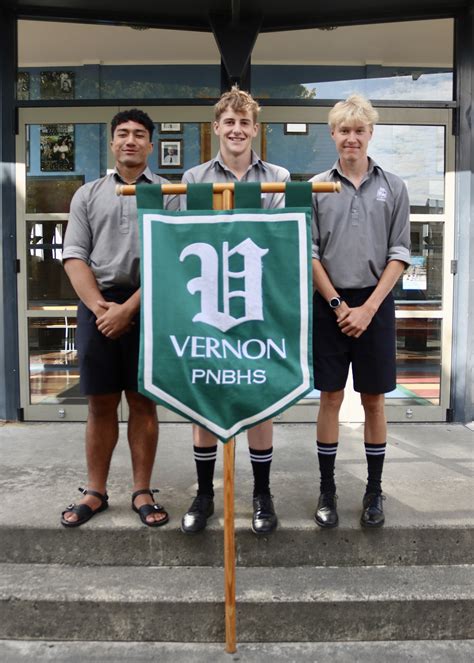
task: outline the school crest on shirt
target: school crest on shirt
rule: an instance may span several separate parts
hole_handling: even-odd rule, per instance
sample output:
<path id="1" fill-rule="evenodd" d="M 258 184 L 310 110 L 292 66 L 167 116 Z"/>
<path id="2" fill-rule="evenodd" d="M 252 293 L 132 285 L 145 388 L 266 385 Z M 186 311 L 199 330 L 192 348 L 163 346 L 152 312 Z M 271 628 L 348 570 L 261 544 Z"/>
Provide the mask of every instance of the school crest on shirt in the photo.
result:
<path id="1" fill-rule="evenodd" d="M 387 190 L 383 187 L 379 187 L 377 191 L 376 198 L 377 201 L 381 201 L 385 202 L 387 199 L 388 194 Z"/>

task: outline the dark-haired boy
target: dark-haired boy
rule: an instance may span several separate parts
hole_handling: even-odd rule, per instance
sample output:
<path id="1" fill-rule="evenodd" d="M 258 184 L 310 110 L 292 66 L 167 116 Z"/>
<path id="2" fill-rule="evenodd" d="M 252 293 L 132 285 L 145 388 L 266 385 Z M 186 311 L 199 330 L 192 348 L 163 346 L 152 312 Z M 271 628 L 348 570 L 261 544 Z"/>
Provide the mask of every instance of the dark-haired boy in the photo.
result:
<path id="1" fill-rule="evenodd" d="M 132 507 L 147 526 L 159 526 L 168 522 L 168 515 L 162 506 L 154 503 L 150 482 L 158 439 L 158 425 L 155 403 L 137 392 L 140 293 L 139 242 L 136 200 L 134 196 L 120 197 L 115 194 L 116 184 L 166 183 L 164 179 L 152 173 L 146 163 L 153 149 L 152 140 L 154 125 L 149 116 L 138 108 L 117 113 L 111 123 L 112 138 L 110 146 L 116 162 L 114 172 L 81 187 L 72 199 L 63 255 L 65 270 L 79 298 L 76 339 L 79 358 L 81 391 L 87 397 L 89 409 L 86 432 L 86 454 L 88 474 L 88 485 L 79 503 L 69 505 L 62 514 L 61 524 L 66 527 L 78 527 L 109 506 L 106 486 L 112 454 L 118 440 L 118 425 L 117 408 L 124 390 L 129 408 L 128 437 L 132 460 L 134 491 L 132 497 Z M 177 210 L 179 202 L 177 198 L 165 197 L 165 208 Z"/>

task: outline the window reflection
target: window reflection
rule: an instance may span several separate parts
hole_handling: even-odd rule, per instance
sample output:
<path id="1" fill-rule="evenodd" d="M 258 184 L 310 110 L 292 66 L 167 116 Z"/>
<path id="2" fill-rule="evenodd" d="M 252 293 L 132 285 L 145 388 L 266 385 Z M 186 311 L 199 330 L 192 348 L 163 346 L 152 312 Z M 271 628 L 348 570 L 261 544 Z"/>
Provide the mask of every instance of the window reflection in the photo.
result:
<path id="1" fill-rule="evenodd" d="M 278 163 L 290 171 L 292 179 L 298 181 L 307 181 L 310 177 L 331 167 L 337 159 L 337 152 L 329 131 L 327 124 L 315 123 L 307 124 L 307 134 L 302 135 L 285 133 L 285 123 L 268 123 L 264 125 L 265 137 L 265 153 L 262 152 L 262 158 L 272 163 Z"/>
<path id="2" fill-rule="evenodd" d="M 26 180 L 26 214 L 68 213 L 70 208 L 70 202 L 75 192 L 84 182 L 84 176 L 78 176 L 66 177 L 60 176 L 56 177 L 38 176 L 28 176 Z"/>
<path id="3" fill-rule="evenodd" d="M 31 404 L 50 403 L 75 404 L 81 404 L 85 402 L 79 391 L 79 372 L 77 356 L 75 345 L 76 318 L 64 316 L 47 318 L 30 318 L 28 324 L 29 369 L 30 399 Z"/>
<path id="4" fill-rule="evenodd" d="M 387 171 L 394 173 L 403 179 L 407 186 L 410 200 L 410 213 L 415 214 L 444 214 L 445 154 L 445 143 L 444 126 L 404 125 L 385 125 L 379 124 L 375 128 L 373 137 L 369 146 L 369 155 Z M 298 135 L 285 133 L 285 123 L 269 123 L 264 126 L 265 137 L 262 158 L 281 165 L 289 170 L 293 180 L 307 180 L 315 174 L 329 169 L 337 159 L 337 153 L 327 125 L 320 123 L 307 124 L 308 134 Z"/>
<path id="5" fill-rule="evenodd" d="M 216 99 L 219 95 L 220 65 L 134 65 L 130 64 L 112 65 L 75 65 L 65 69 L 59 66 L 54 68 L 36 67 L 21 68 L 17 76 L 17 99 L 69 100 L 73 103 L 75 99 L 120 99 L 124 98 L 137 99 Z M 63 90 L 65 77 L 69 82 L 67 88 Z"/>
<path id="6" fill-rule="evenodd" d="M 444 212 L 445 137 L 445 131 L 444 126 L 398 125 L 379 125 L 375 127 L 374 134 L 369 147 L 369 153 L 384 169 L 396 174 L 404 180 L 407 186 L 410 200 L 410 213 L 440 214 Z"/>
<path id="7" fill-rule="evenodd" d="M 333 100 L 345 98 L 356 92 L 374 100 L 453 101 L 453 19 L 411 21 L 343 26 L 333 26 L 331 30 L 315 29 L 261 33 L 258 37 L 252 56 L 252 93 L 258 97 L 285 100 L 295 99 Z M 275 61 L 275 53 L 284 55 L 277 64 L 267 64 Z"/>
<path id="8" fill-rule="evenodd" d="M 417 309 L 441 309 L 442 305 L 443 247 L 443 223 L 432 223 L 412 222 L 410 230 L 412 264 L 405 272 L 399 280 L 394 289 L 394 296 L 397 302 L 397 308 L 402 308 L 408 305 L 417 305 Z"/>
<path id="9" fill-rule="evenodd" d="M 372 100 L 415 100 L 419 101 L 452 100 L 453 96 L 453 75 L 452 71 L 425 70 L 413 67 L 411 71 L 401 73 L 397 68 L 380 68 L 381 70 L 385 69 L 385 73 L 380 76 L 323 82 L 307 84 L 303 87 L 310 92 L 313 88 L 318 99 L 342 99 L 356 92 Z"/>
<path id="10" fill-rule="evenodd" d="M 63 268 L 62 259 L 63 240 L 66 228 L 67 222 L 63 221 L 55 222 L 48 221 L 44 222 L 27 222 L 28 234 L 27 269 L 28 273 L 28 300 L 30 308 L 36 308 L 51 305 L 78 301 L 77 297 Z"/>
<path id="11" fill-rule="evenodd" d="M 391 404 L 396 404 L 397 399 L 403 399 L 403 404 L 424 405 L 440 405 L 441 348 L 441 320 L 424 318 L 405 318 L 397 320 L 397 389 L 386 396 Z"/>

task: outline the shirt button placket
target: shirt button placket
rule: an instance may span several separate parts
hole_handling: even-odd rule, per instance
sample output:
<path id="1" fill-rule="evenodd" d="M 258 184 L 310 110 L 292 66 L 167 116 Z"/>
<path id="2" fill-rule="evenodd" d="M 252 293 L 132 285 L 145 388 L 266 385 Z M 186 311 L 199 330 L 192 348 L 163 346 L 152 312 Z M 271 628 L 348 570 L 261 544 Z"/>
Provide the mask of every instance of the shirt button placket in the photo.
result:
<path id="1" fill-rule="evenodd" d="M 354 225 L 358 225 L 359 223 L 359 198 L 357 193 L 355 193 L 353 197 L 351 211 L 351 224 Z"/>

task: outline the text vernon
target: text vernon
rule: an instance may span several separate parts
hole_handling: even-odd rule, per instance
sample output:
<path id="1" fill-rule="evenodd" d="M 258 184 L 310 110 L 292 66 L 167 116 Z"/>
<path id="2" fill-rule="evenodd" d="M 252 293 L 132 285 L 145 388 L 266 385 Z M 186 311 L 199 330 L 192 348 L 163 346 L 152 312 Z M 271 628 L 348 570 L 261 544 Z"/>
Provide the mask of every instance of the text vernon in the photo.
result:
<path id="1" fill-rule="evenodd" d="M 217 339 L 213 337 L 195 336 L 186 336 L 179 340 L 174 334 L 169 336 L 173 348 L 177 356 L 181 358 L 185 356 L 193 358 L 222 359 L 233 358 L 250 360 L 269 359 L 273 358 L 287 359 L 285 338 L 280 339 L 279 342 L 269 338 L 261 339 L 252 338 L 244 341 L 236 340 L 231 342 L 227 339 Z M 202 382 L 206 384 L 261 384 L 266 381 L 265 370 L 245 370 L 197 368 L 193 368 L 191 372 L 191 383 Z"/>

